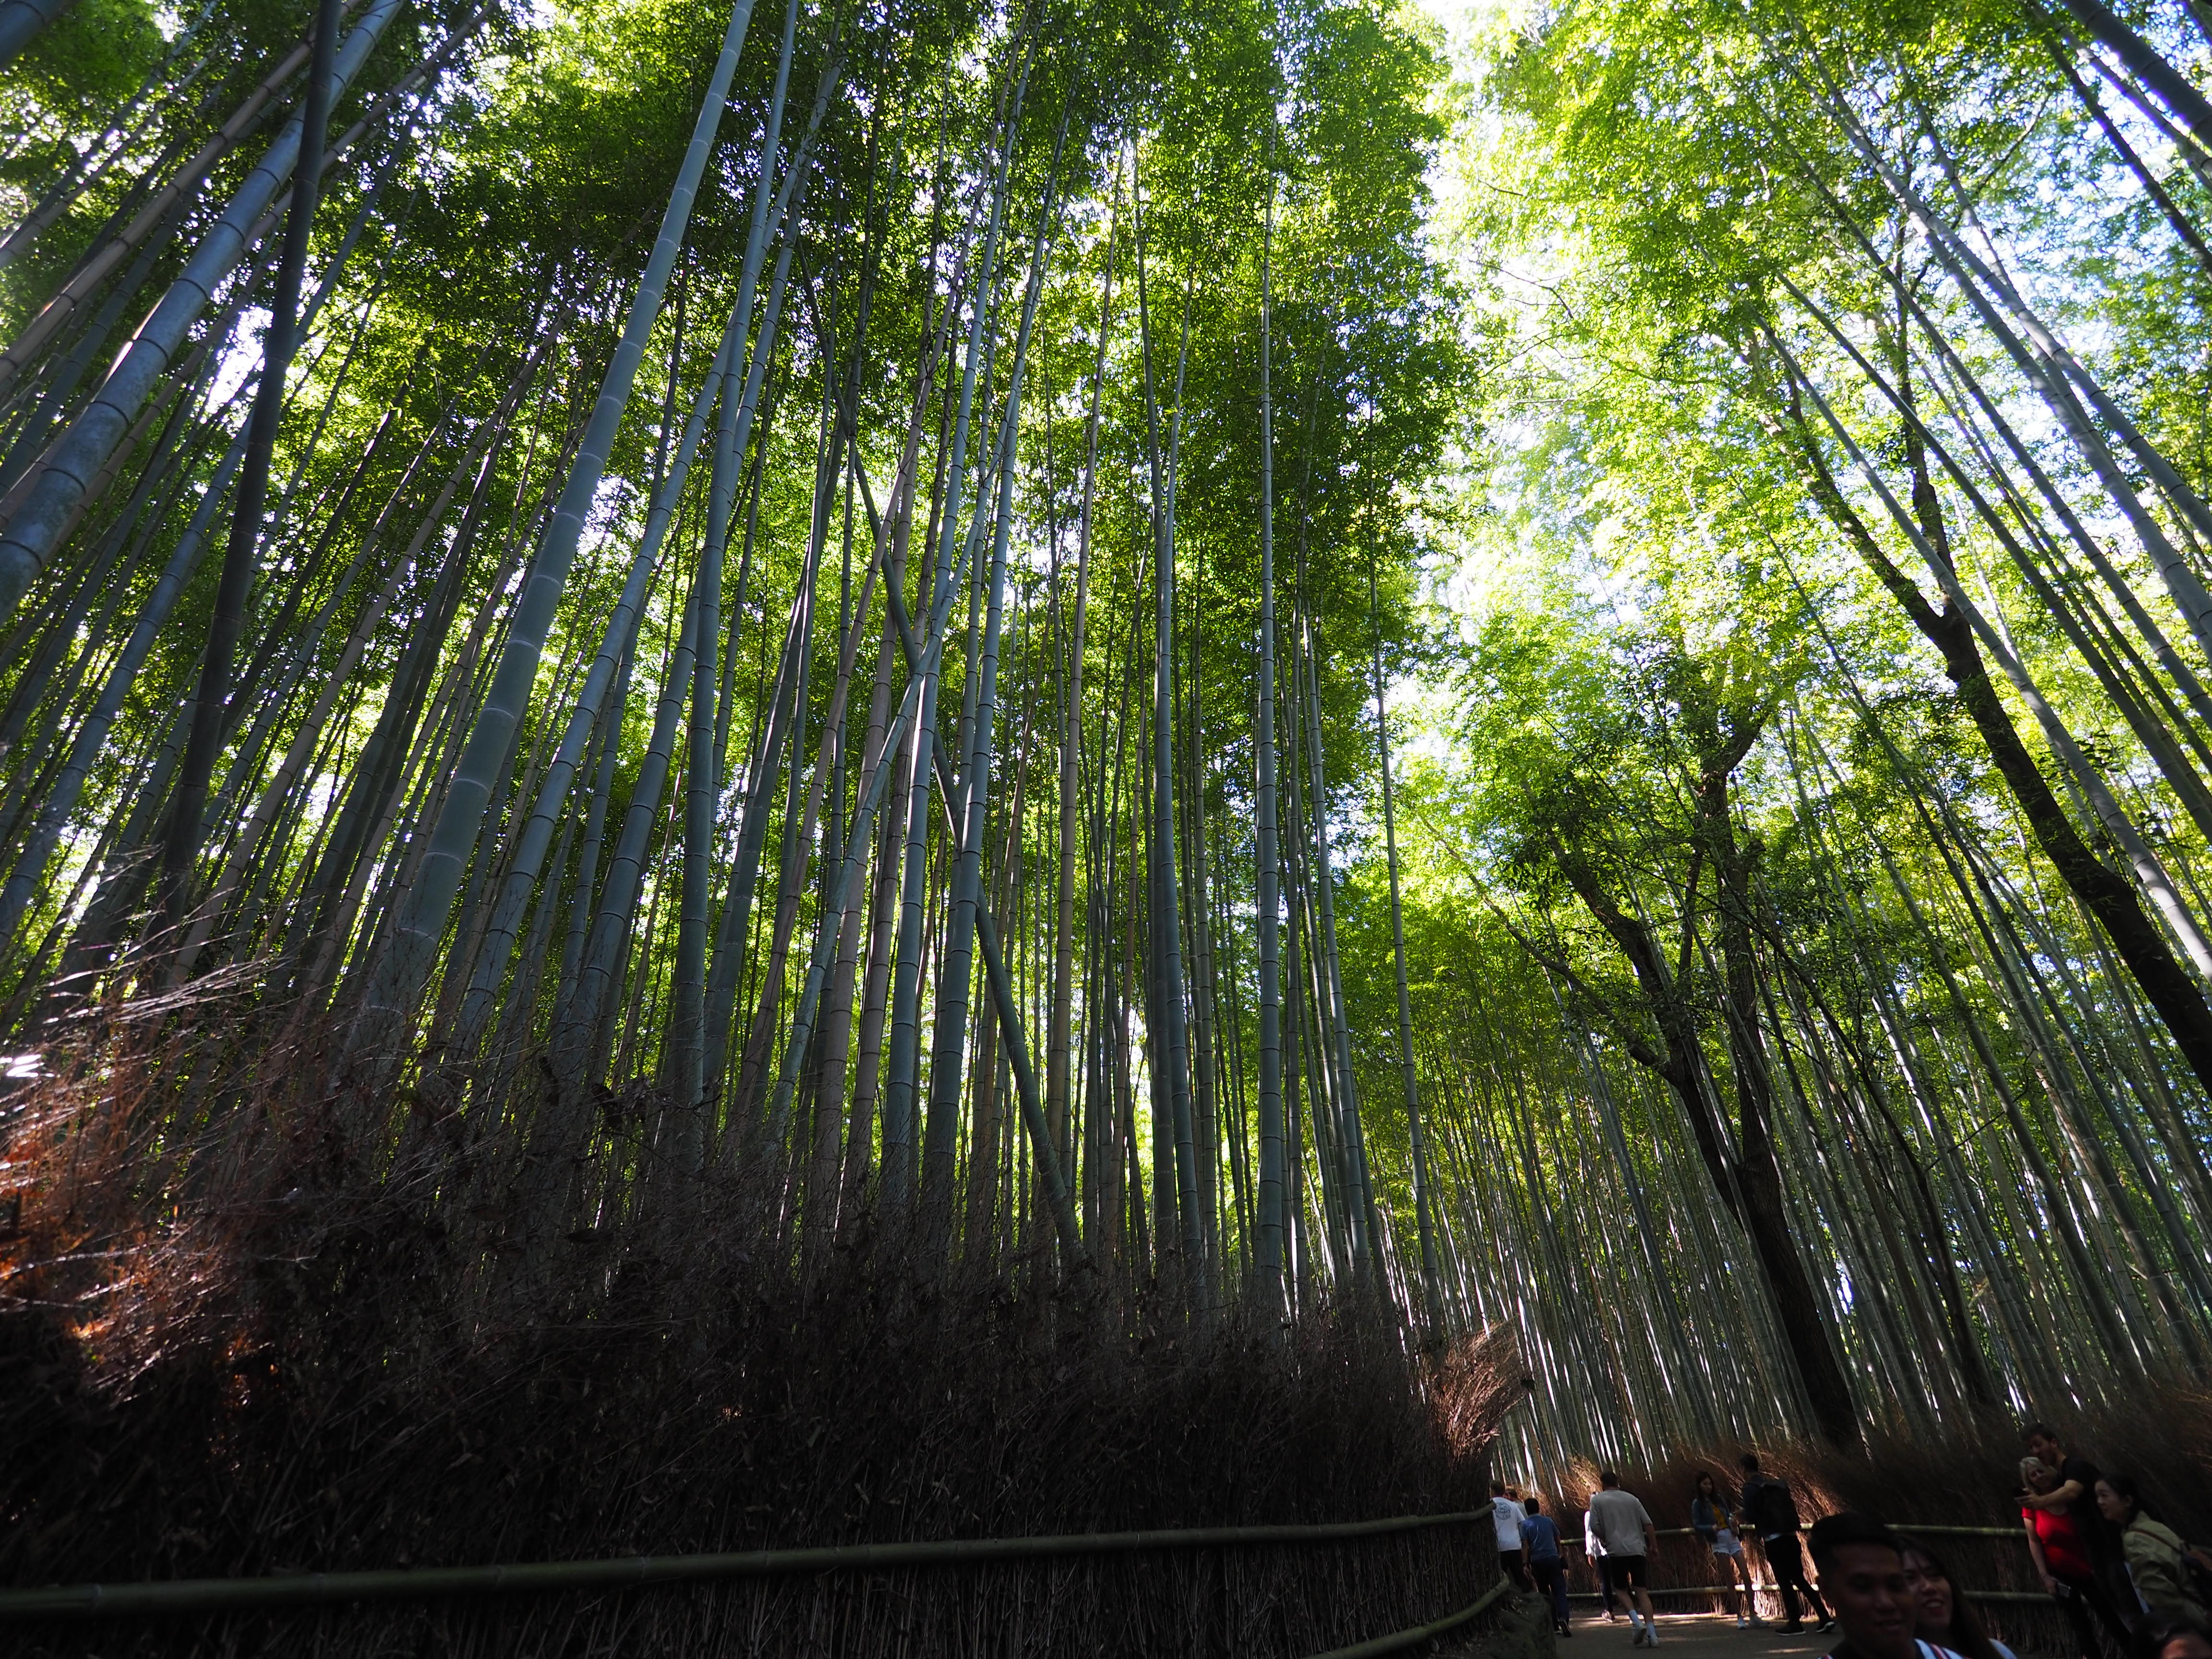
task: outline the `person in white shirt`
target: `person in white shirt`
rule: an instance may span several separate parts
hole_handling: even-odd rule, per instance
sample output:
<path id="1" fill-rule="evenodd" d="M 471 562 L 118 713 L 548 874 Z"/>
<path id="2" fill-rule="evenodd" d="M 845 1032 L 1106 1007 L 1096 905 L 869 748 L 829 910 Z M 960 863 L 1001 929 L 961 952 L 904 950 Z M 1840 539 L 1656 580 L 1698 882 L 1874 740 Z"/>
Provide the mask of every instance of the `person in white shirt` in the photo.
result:
<path id="1" fill-rule="evenodd" d="M 1656 1528 L 1641 1500 L 1620 1488 L 1618 1474 L 1607 1470 L 1601 1475 L 1601 1489 L 1589 1498 L 1589 1528 L 1603 1543 L 1613 1587 L 1625 1592 L 1629 1601 L 1632 1624 L 1635 1626 L 1634 1647 L 1656 1646 L 1656 1620 L 1648 1586 L 1648 1562 L 1656 1547 Z"/>
<path id="2" fill-rule="evenodd" d="M 1525 1516 L 1522 1502 L 1503 1482 L 1493 1480 L 1492 1504 L 1496 1543 L 1501 1568 L 1522 1589 L 1534 1588 L 1523 1561 L 1521 1523 Z"/>

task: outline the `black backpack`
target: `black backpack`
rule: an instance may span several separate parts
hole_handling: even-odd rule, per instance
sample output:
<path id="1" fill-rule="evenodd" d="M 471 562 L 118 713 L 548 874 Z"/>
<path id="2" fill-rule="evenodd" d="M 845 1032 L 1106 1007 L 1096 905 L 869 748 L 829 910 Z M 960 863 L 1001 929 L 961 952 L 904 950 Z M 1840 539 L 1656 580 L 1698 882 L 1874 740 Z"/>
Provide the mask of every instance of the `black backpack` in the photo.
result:
<path id="1" fill-rule="evenodd" d="M 1795 1534 L 1801 1524 L 1792 1494 L 1785 1483 L 1771 1476 L 1761 1475 L 1747 1483 L 1743 1505 L 1746 1516 L 1753 1529 L 1762 1534 Z"/>

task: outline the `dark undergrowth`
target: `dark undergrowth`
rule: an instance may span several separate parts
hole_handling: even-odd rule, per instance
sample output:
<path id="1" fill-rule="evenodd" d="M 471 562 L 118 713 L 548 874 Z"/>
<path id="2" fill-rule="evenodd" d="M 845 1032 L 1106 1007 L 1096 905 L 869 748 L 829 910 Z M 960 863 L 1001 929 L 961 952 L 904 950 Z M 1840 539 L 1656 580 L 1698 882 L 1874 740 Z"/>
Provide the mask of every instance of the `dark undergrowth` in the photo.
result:
<path id="1" fill-rule="evenodd" d="M 50 1079 L 14 1101 L 9 1163 L 17 1201 L 0 1317 L 0 1571 L 12 1586 L 1382 1516 L 1480 1509 L 1486 1448 L 1518 1368 L 1476 1343 L 1440 1361 L 1413 1356 L 1391 1322 L 1343 1309 L 1285 1329 L 1228 1309 L 1201 1322 L 1167 1316 L 1164 1294 L 1017 1256 L 916 1285 L 894 1243 L 848 1226 L 840 1243 L 808 1253 L 760 1219 L 774 1206 L 741 1182 L 698 1196 L 683 1219 L 584 1231 L 544 1248 L 503 1248 L 501 1224 L 453 1202 L 468 1154 L 404 1133 L 374 1179 L 344 1131 L 358 1105 L 231 1103 L 187 1133 L 143 1123 L 152 1073 L 117 1065 Z M 92 1654 L 1106 1653 L 1309 1652 L 1429 1620 L 1471 1601 L 1495 1574 L 1485 1525 L 1364 1542 L 633 1591 L 9 1630 L 15 1651 Z"/>

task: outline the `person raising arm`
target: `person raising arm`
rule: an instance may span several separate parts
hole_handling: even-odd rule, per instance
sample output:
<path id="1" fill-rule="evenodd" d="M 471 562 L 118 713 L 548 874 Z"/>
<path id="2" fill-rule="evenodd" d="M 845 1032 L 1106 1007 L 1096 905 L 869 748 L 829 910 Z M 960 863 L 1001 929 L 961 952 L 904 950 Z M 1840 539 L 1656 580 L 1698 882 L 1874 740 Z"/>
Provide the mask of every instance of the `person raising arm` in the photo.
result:
<path id="1" fill-rule="evenodd" d="M 2084 1538 L 2071 1510 L 2036 1501 L 2053 1495 L 2061 1485 L 2057 1468 L 2032 1455 L 2021 1460 L 2022 1518 L 2027 1543 L 2043 1585 L 2063 1612 L 2071 1627 L 2077 1659 L 2101 1659 L 2092 1617 L 2100 1618 L 2123 1649 L 2129 1644 L 2129 1634 L 2099 1580 L 2089 1540 Z"/>

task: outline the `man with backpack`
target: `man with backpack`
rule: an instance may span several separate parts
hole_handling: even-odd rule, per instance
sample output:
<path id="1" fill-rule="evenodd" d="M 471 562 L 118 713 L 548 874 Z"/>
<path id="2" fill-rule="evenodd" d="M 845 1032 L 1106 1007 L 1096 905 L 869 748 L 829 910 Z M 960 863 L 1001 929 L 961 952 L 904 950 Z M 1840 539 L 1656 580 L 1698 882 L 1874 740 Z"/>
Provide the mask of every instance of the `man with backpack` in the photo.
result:
<path id="1" fill-rule="evenodd" d="M 1744 1474 L 1740 1504 L 1744 1527 L 1759 1536 L 1784 1607 L 1787 1621 L 1781 1628 L 1784 1633 L 1801 1633 L 1804 1626 L 1799 1598 L 1802 1594 L 1819 1618 L 1820 1632 L 1834 1629 L 1834 1620 L 1826 1603 L 1806 1579 L 1799 1535 L 1802 1524 L 1791 1490 L 1784 1480 L 1762 1472 L 1756 1454 L 1745 1453 L 1740 1460 Z"/>

